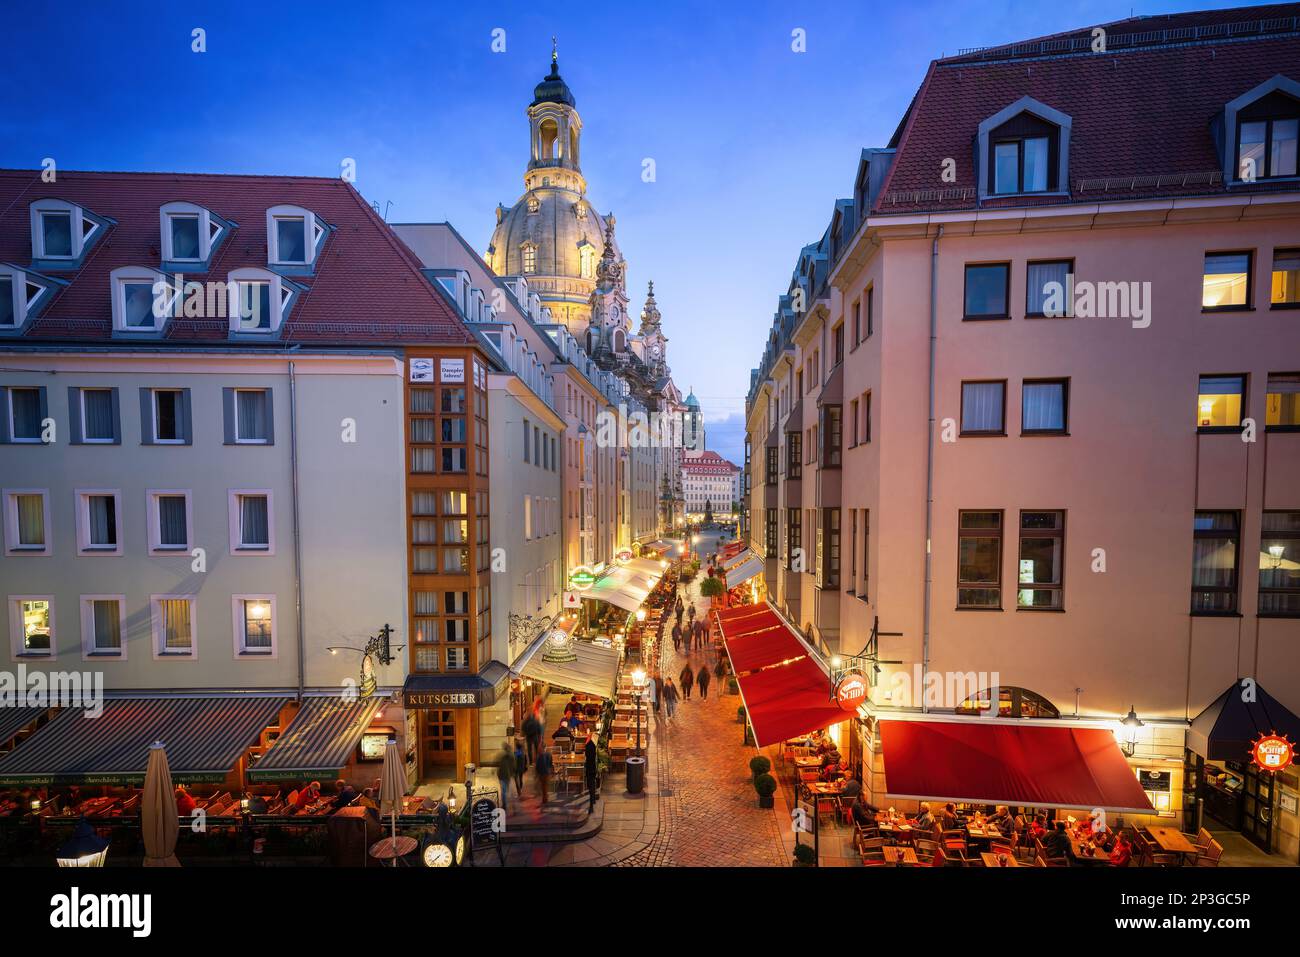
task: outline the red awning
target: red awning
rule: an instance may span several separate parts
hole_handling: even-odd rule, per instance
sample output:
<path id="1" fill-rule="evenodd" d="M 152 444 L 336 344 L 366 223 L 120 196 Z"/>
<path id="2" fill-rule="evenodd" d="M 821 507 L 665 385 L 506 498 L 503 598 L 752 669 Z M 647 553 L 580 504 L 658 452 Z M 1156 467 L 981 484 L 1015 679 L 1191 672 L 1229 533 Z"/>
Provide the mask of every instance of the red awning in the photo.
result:
<path id="1" fill-rule="evenodd" d="M 1110 730 L 1090 728 L 992 724 L 979 722 L 939 722 L 882 720 L 879 726 L 883 746 L 887 794 L 893 797 L 1010 805 L 1092 809 L 1151 813 L 1153 809 Z"/>
<path id="2" fill-rule="evenodd" d="M 758 746 L 762 747 L 833 725 L 850 716 L 829 700 L 829 679 L 813 659 L 805 657 L 791 663 L 774 667 L 738 678 L 745 707 Z"/>
<path id="3" fill-rule="evenodd" d="M 742 605 L 715 611 L 717 618 L 724 623 L 761 614 L 772 614 L 771 608 L 767 603 Z"/>
<path id="4" fill-rule="evenodd" d="M 740 637 L 726 636 L 726 647 L 735 673 L 740 674 L 773 665 L 783 661 L 806 656 L 806 650 L 783 623 L 757 631 L 748 633 Z"/>
<path id="5" fill-rule="evenodd" d="M 721 630 L 724 640 L 728 641 L 777 627 L 786 630 L 785 624 L 775 612 L 767 611 L 763 613 L 723 622 L 721 626 Z"/>

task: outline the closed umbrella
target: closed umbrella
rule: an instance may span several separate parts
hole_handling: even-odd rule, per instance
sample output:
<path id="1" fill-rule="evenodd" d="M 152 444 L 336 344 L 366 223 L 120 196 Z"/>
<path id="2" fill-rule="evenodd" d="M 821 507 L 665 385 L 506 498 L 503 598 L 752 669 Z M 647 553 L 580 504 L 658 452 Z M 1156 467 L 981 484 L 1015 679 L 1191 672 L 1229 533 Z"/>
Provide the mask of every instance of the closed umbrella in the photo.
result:
<path id="1" fill-rule="evenodd" d="M 381 815 L 387 812 L 391 817 L 391 836 L 394 847 L 396 847 L 396 818 L 402 811 L 402 800 L 406 793 L 407 784 L 404 763 L 395 740 L 391 739 L 386 744 L 381 775 L 380 808 Z M 394 856 L 394 867 L 397 860 Z"/>
<path id="2" fill-rule="evenodd" d="M 175 795 L 163 743 L 157 740 L 150 748 L 141 805 L 141 831 L 145 847 L 144 866 L 180 867 L 174 853 L 178 835 L 178 819 Z"/>

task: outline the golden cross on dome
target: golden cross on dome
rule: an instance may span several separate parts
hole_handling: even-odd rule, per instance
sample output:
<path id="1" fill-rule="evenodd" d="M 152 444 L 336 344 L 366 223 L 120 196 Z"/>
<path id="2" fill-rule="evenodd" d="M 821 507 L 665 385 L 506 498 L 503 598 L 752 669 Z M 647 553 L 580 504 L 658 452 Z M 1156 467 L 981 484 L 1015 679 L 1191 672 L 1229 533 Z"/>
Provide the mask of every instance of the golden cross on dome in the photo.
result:
<path id="1" fill-rule="evenodd" d="M 557 45 L 556 38 L 553 34 L 552 41 L 553 48 L 552 51 L 552 60 L 553 66 L 557 64 L 558 59 Z"/>

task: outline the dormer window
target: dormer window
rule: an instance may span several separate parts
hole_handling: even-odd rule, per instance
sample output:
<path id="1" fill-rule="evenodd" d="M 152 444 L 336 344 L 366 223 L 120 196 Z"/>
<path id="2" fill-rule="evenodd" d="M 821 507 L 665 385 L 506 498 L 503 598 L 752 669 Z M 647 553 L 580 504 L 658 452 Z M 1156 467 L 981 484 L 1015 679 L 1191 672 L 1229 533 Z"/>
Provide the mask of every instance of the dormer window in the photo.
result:
<path id="1" fill-rule="evenodd" d="M 1026 96 L 981 122 L 978 129 L 979 191 L 981 198 L 1060 192 L 1068 190 L 1068 153 L 1072 121 L 1069 116 Z"/>
<path id="2" fill-rule="evenodd" d="M 268 260 L 271 265 L 309 266 L 313 264 L 326 233 L 326 226 L 309 210 L 292 206 L 277 206 L 267 210 L 268 248 Z"/>
<path id="3" fill-rule="evenodd" d="M 18 330 L 48 302 L 54 291 L 54 282 L 43 277 L 38 277 L 15 266 L 0 263 L 0 332 Z"/>
<path id="4" fill-rule="evenodd" d="M 74 265 L 80 261 L 84 253 L 105 231 L 110 222 L 74 204 L 62 200 L 46 199 L 32 203 L 30 207 L 33 259 L 53 264 L 64 263 Z"/>
<path id="5" fill-rule="evenodd" d="M 169 264 L 203 264 L 210 261 L 211 255 L 229 230 L 230 224 L 203 207 L 188 202 L 174 202 L 163 205 L 160 210 L 160 233 L 162 241 L 162 261 Z"/>
<path id="6" fill-rule="evenodd" d="M 1300 82 L 1278 74 L 1226 104 L 1222 116 L 1215 118 L 1213 125 L 1216 141 L 1222 152 L 1225 178 L 1237 183 L 1249 183 L 1263 180 L 1289 178 L 1299 176 L 1298 157 L 1300 150 Z"/>
<path id="7" fill-rule="evenodd" d="M 172 280 L 165 274 L 147 267 L 128 267 L 117 268 L 111 272 L 113 328 L 117 333 L 158 333 L 164 328 L 167 318 L 175 309 L 180 291 Z"/>
<path id="8" fill-rule="evenodd" d="M 229 299 L 227 310 L 230 333 L 235 334 L 268 335 L 277 333 L 289 311 L 299 288 L 275 273 L 263 269 L 247 268 L 236 270 L 230 274 L 228 283 Z"/>

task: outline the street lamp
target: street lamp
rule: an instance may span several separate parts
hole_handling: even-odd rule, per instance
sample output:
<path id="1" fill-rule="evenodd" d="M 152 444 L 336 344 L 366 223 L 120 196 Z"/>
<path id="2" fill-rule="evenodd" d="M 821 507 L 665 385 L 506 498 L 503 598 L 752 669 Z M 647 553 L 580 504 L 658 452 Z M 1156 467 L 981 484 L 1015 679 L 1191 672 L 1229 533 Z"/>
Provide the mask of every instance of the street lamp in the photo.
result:
<path id="1" fill-rule="evenodd" d="M 1285 550 L 1285 546 L 1281 544 L 1276 544 L 1268 546 L 1268 551 L 1271 557 L 1271 567 L 1275 569 L 1279 568 L 1281 564 Z"/>
<path id="2" fill-rule="evenodd" d="M 647 613 L 644 607 L 639 607 L 635 613 L 635 617 L 638 622 L 645 622 L 647 615 Z"/>
<path id="3" fill-rule="evenodd" d="M 643 667 L 637 667 L 632 674 L 632 678 L 634 693 L 634 700 L 636 707 L 636 753 L 637 757 L 642 757 L 641 742 L 641 706 L 642 696 L 646 683 L 647 676 Z"/>
<path id="4" fill-rule="evenodd" d="M 1130 710 L 1121 723 L 1123 728 L 1123 740 L 1121 744 L 1121 749 L 1126 756 L 1131 758 L 1135 754 L 1138 733 L 1145 723 L 1139 719 L 1132 705 Z"/>

